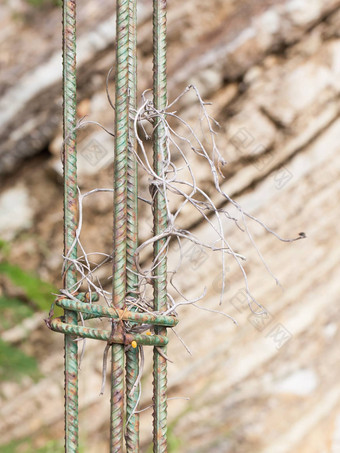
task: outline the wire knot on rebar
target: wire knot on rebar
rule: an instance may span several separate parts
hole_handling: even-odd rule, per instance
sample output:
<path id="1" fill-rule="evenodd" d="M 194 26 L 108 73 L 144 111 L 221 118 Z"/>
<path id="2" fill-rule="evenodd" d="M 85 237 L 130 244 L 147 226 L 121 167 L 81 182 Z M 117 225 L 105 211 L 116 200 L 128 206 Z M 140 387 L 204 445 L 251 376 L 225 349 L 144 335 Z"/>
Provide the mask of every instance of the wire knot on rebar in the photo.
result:
<path id="1" fill-rule="evenodd" d="M 117 329 L 108 330 L 74 324 L 66 321 L 64 317 L 57 317 L 49 320 L 48 326 L 54 331 L 80 338 L 87 338 L 105 341 L 111 344 L 121 344 L 127 346 L 165 346 L 168 342 L 168 338 L 164 335 L 159 335 L 147 333 L 135 333 L 130 327 L 126 327 L 126 323 L 132 323 L 138 326 L 142 325 L 165 328 L 170 327 L 175 327 L 179 321 L 175 315 L 167 315 L 169 316 L 135 312 L 124 309 L 118 309 L 114 307 L 105 307 L 92 303 L 99 299 L 96 293 L 91 294 L 91 301 L 88 293 L 81 293 L 73 299 L 61 298 L 57 298 L 55 304 L 65 310 L 76 312 L 83 321 L 85 320 L 99 318 L 109 318 L 113 323 L 122 322 L 123 328 L 121 332 Z"/>

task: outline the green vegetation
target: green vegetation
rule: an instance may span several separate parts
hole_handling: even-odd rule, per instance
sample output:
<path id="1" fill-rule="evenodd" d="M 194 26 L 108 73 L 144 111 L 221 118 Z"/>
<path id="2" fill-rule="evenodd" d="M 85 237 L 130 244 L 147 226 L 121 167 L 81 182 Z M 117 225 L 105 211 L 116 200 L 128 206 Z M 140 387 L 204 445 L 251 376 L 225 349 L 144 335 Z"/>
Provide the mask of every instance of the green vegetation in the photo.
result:
<path id="1" fill-rule="evenodd" d="M 34 7 L 58 7 L 62 5 L 62 0 L 27 0 L 28 3 Z"/>
<path id="2" fill-rule="evenodd" d="M 0 321 L 0 331 L 4 331 L 13 327 L 24 319 L 33 315 L 34 311 L 33 309 L 22 301 L 18 299 L 3 297 L 0 296 L 0 310 L 1 314 Z"/>
<path id="3" fill-rule="evenodd" d="M 170 453 L 174 453 L 178 452 L 179 448 L 182 444 L 181 438 L 177 436 L 174 432 L 175 425 L 172 422 L 168 427 L 167 435 L 168 439 L 168 452 Z"/>
<path id="4" fill-rule="evenodd" d="M 52 285 L 43 281 L 36 276 L 24 270 L 18 266 L 11 264 L 9 260 L 10 250 L 9 244 L 0 239 L 0 250 L 1 254 L 0 271 L 0 275 L 6 276 L 11 282 L 15 286 L 21 289 L 24 296 L 23 301 L 18 298 L 9 297 L 5 294 L 0 296 L 0 309 L 1 313 L 0 322 L 0 332 L 10 329 L 21 323 L 23 320 L 32 316 L 36 310 L 48 312 L 53 297 L 51 293 L 56 292 L 56 288 Z M 11 345 L 0 339 L 0 381 L 20 381 L 25 375 L 35 380 L 41 376 L 36 359 L 28 355 L 19 347 Z"/>
<path id="5" fill-rule="evenodd" d="M 29 439 L 24 439 L 26 440 L 13 441 L 6 445 L 1 446 L 1 453 L 43 453 L 60 453 L 64 452 L 63 441 L 48 441 L 43 447 L 39 448 L 34 447 L 32 443 Z"/>
<path id="6" fill-rule="evenodd" d="M 33 449 L 29 452 L 45 453 L 63 453 L 64 451 L 64 449 L 63 442 L 55 441 L 49 441 L 45 446 L 38 449 Z"/>
<path id="7" fill-rule="evenodd" d="M 56 292 L 56 288 L 50 284 L 42 281 L 37 277 L 25 271 L 19 267 L 11 264 L 6 261 L 0 262 L 0 274 L 6 275 L 12 282 L 16 286 L 20 287 L 24 291 L 27 298 L 40 310 L 44 311 L 49 310 L 51 303 L 51 293 Z"/>
<path id="8" fill-rule="evenodd" d="M 11 345 L 0 339 L 0 381 L 18 381 L 24 376 L 28 376 L 35 380 L 37 380 L 40 376 L 37 360 L 33 357 L 29 356 L 22 351 L 18 348 Z"/>
<path id="9" fill-rule="evenodd" d="M 0 250 L 4 256 L 8 257 L 10 251 L 10 247 L 9 243 L 0 238 Z"/>
<path id="10" fill-rule="evenodd" d="M 48 441 L 44 446 L 37 448 L 34 443 L 29 437 L 24 439 L 12 441 L 5 445 L 0 445 L 0 452 L 3 453 L 64 453 L 64 440 L 52 440 Z M 79 453 L 84 453 L 85 451 L 84 447 L 81 444 L 79 448 Z"/>

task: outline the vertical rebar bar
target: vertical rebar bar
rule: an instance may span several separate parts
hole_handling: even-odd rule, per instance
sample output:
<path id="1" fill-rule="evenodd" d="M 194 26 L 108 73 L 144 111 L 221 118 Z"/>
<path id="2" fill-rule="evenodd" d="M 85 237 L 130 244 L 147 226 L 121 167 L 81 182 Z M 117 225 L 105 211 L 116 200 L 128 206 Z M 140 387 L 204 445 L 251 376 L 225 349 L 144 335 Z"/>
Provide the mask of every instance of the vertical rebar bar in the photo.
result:
<path id="1" fill-rule="evenodd" d="M 155 108 L 160 111 L 166 108 L 167 100 L 166 59 L 166 0 L 153 0 L 153 100 Z M 153 367 L 154 389 L 154 408 L 153 449 L 154 453 L 163 453 L 167 451 L 167 365 L 166 360 L 154 347 L 154 363 Z M 154 310 L 159 311 L 166 309 L 167 295 L 167 280 L 166 239 L 155 242 L 154 248 L 154 261 L 157 256 L 157 265 L 154 272 Z M 164 167 L 167 160 L 167 154 L 165 130 L 162 121 L 156 119 L 154 135 L 154 169 L 156 174 L 164 178 Z M 163 187 L 158 186 L 154 198 L 154 234 L 159 236 L 167 227 L 167 215 L 166 194 Z M 158 327 L 155 333 L 166 336 L 166 329 Z M 162 347 L 163 352 L 167 350 Z"/>
<path id="2" fill-rule="evenodd" d="M 116 41 L 115 112 L 115 151 L 114 174 L 114 235 L 113 268 L 113 305 L 119 308 L 123 308 L 125 303 L 126 289 L 126 240 L 127 229 L 126 218 L 127 186 L 126 182 L 127 174 L 128 137 L 129 130 L 128 101 L 128 59 L 129 45 L 128 41 L 129 23 L 129 0 L 117 0 L 116 25 Z M 112 344 L 111 400 L 111 424 L 110 453 L 117 453 L 123 452 L 123 441 L 124 437 L 123 426 L 124 404 L 124 345 Z M 116 325 L 116 329 L 123 331 L 122 321 Z"/>
<path id="3" fill-rule="evenodd" d="M 138 213 L 137 180 L 137 161 L 135 156 L 136 144 L 136 139 L 134 129 L 134 119 L 132 115 L 136 110 L 137 102 L 137 58 L 136 54 L 137 38 L 137 0 L 129 0 L 129 60 L 128 64 L 129 82 L 129 148 L 127 166 L 127 277 L 127 294 L 131 297 L 135 297 L 138 286 L 138 277 L 136 273 L 136 268 L 134 260 L 134 254 L 137 247 L 138 235 Z M 135 412 L 138 401 L 139 393 L 139 388 L 134 386 L 139 374 L 139 347 L 133 349 L 132 347 L 126 354 L 126 448 L 128 453 L 137 453 L 139 450 L 139 415 Z"/>
<path id="4" fill-rule="evenodd" d="M 78 215 L 77 188 L 76 122 L 76 0 L 64 0 L 63 5 L 63 128 L 64 144 L 63 155 L 64 177 L 64 257 L 69 256 L 72 260 L 77 258 L 77 246 L 72 247 L 76 234 Z M 78 451 L 78 376 L 77 343 L 72 335 L 65 335 L 65 452 L 74 452 Z M 64 275 L 64 287 L 71 291 L 77 279 L 75 267 L 67 263 Z M 65 309 L 65 322 L 77 325 L 77 313 Z"/>

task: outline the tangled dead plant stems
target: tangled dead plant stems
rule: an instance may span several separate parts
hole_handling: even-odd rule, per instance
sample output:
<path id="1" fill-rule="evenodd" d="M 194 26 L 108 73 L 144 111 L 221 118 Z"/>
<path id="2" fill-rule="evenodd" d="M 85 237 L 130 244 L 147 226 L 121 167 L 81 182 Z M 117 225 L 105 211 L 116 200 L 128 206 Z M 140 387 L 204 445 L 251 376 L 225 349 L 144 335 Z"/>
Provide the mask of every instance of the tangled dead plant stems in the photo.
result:
<path id="1" fill-rule="evenodd" d="M 159 111 L 154 106 L 148 91 L 143 93 L 140 106 L 137 111 L 130 113 L 139 150 L 129 150 L 135 153 L 140 171 L 144 172 L 148 179 L 150 198 L 138 197 L 152 211 L 153 198 L 158 191 L 162 193 L 166 201 L 167 217 L 167 229 L 157 236 L 152 234 L 137 246 L 134 258 L 138 277 L 138 286 L 133 294 L 126 294 L 126 309 L 154 314 L 151 288 L 154 277 L 154 270 L 173 242 L 178 244 L 178 262 L 174 269 L 168 270 L 168 294 L 166 314 L 176 314 L 179 307 L 185 305 L 218 313 L 230 319 L 236 324 L 236 320 L 221 310 L 213 310 L 197 303 L 204 299 L 206 292 L 205 287 L 195 298 L 189 298 L 177 287 L 175 276 L 180 268 L 183 257 L 183 242 L 188 241 L 217 255 L 219 259 L 222 281 L 220 296 L 220 304 L 222 304 L 225 288 L 226 261 L 228 256 L 235 261 L 243 277 L 249 308 L 259 314 L 265 310 L 252 295 L 244 265 L 246 257 L 235 251 L 235 245 L 231 244 L 225 234 L 225 222 L 231 222 L 247 236 L 269 274 L 279 283 L 272 273 L 256 244 L 252 232 L 252 226 L 254 222 L 281 241 L 292 242 L 304 237 L 303 233 L 292 239 L 282 238 L 259 219 L 247 212 L 225 192 L 222 186 L 224 168 L 227 164 L 216 143 L 216 129 L 220 126 L 208 113 L 208 103 L 204 102 L 198 90 L 194 85 L 190 85 L 172 102 L 167 105 L 166 109 Z M 63 273 L 70 266 L 74 266 L 79 276 L 77 283 L 67 292 L 61 291 L 61 295 L 72 299 L 77 292 L 84 291 L 91 293 L 95 292 L 100 296 L 100 300 L 111 307 L 112 295 L 103 279 L 98 277 L 98 271 L 106 264 L 112 260 L 112 251 L 87 253 L 81 241 L 81 234 L 83 223 L 83 203 L 86 198 L 102 192 L 113 192 L 112 188 L 97 188 L 82 194 L 78 188 L 79 218 L 75 241 L 64 260 Z M 203 138 L 175 110 L 180 100 L 190 92 L 195 95 L 201 129 L 205 132 Z M 159 122 L 162 123 L 166 152 L 162 159 L 162 174 L 158 175 L 154 172 L 148 145 Z M 211 242 L 204 241 L 189 230 L 183 227 L 183 212 L 189 207 L 210 231 Z M 210 194 L 200 186 L 197 180 L 197 162 L 201 162 L 204 169 L 208 167 L 213 185 L 215 194 Z M 149 329 L 149 325 L 134 325 L 126 322 L 126 332 L 139 333 Z M 160 239 L 166 239 L 164 247 L 154 259 L 151 258 L 153 244 Z M 83 118 L 77 125 L 77 130 L 89 124 L 97 125 L 110 135 L 115 135 L 96 121 L 87 121 Z M 108 346 L 104 351 L 102 393 L 104 389 Z M 143 350 L 141 346 L 141 371 L 134 387 L 139 386 L 144 360 Z M 77 247 L 79 255 L 77 259 L 71 259 L 73 247 Z M 107 78 L 107 94 L 110 107 L 114 107 L 109 95 Z M 230 215 L 229 207 L 238 215 Z M 188 352 L 191 351 L 180 338 Z M 216 196 L 220 200 L 217 205 Z"/>

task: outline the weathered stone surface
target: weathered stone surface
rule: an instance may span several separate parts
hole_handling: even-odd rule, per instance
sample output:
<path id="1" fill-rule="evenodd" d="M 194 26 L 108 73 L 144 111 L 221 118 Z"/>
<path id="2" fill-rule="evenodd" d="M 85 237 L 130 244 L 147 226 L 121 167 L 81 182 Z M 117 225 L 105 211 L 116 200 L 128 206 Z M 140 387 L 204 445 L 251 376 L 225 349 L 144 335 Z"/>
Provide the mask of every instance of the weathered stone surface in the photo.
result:
<path id="1" fill-rule="evenodd" d="M 194 7 L 202 14 L 192 14 L 193 2 L 169 1 L 169 98 L 175 98 L 185 85 L 194 81 L 212 102 L 209 112 L 222 124 L 217 142 L 227 161 L 223 188 L 246 209 L 284 237 L 294 237 L 303 230 L 308 238 L 291 244 L 284 243 L 249 221 L 257 245 L 282 287 L 277 286 L 265 269 L 251 245 L 232 224 L 226 224 L 227 240 L 248 257 L 245 266 L 253 294 L 268 311 L 264 318 L 253 315 L 247 306 L 242 275 L 231 259 L 227 260 L 226 293 L 220 308 L 221 273 L 215 255 L 186 248 L 177 283 L 189 297 L 196 297 L 207 287 L 207 297 L 199 303 L 203 308 L 220 309 L 237 319 L 238 328 L 227 317 L 188 307 L 179 308 L 181 320 L 177 330 L 194 354 L 190 357 L 176 338 L 172 335 L 168 353 L 175 363 L 169 365 L 170 397 L 190 397 L 189 401 L 181 399 L 169 400 L 169 417 L 172 422 L 172 433 L 179 441 L 178 453 L 255 453 L 336 453 L 339 449 L 339 413 L 340 393 L 338 381 L 339 305 L 339 254 L 338 201 L 340 196 L 339 45 L 340 1 L 272 0 L 229 2 L 215 0 L 209 3 L 198 0 Z M 51 169 L 59 162 L 60 132 L 54 130 L 45 135 L 50 152 L 30 160 L 4 182 L 1 197 L 20 180 L 36 220 L 29 231 L 34 247 L 22 247 L 28 241 L 19 235 L 12 247 L 13 260 L 27 269 L 35 270 L 60 286 L 62 211 L 61 186 Z M 40 367 L 46 378 L 33 385 L 27 383 L 6 385 L 0 395 L 0 443 L 31 436 L 37 444 L 49 438 L 61 438 L 63 428 L 62 337 L 48 333 L 43 326 L 33 333 L 39 341 L 30 343 L 40 357 Z M 105 104 L 103 81 L 112 60 L 113 27 L 109 26 L 105 16 L 111 7 L 105 2 L 102 15 L 89 0 L 78 11 L 96 9 L 96 24 L 90 24 L 85 15 L 80 17 L 81 48 L 86 49 L 88 28 L 95 28 L 91 53 L 80 54 L 80 86 L 85 100 L 93 90 L 96 94 L 80 111 L 112 130 L 112 112 Z M 109 389 L 99 398 L 103 346 L 88 341 L 81 372 L 80 397 L 82 432 L 86 432 L 86 452 L 108 451 Z M 112 250 L 112 193 L 87 199 L 83 237 L 84 245 L 89 251 Z M 112 170 L 109 161 L 100 161 L 100 150 L 87 157 L 93 162 L 81 171 L 81 191 L 112 186 Z M 34 151 L 25 139 L 39 127 L 38 141 L 42 135 L 39 124 L 46 128 L 51 117 L 40 104 L 35 106 L 40 113 L 23 120 L 9 132 L 29 155 Z M 31 102 L 29 98 L 6 97 L 32 79 L 34 63 L 25 75 L 19 72 L 11 87 L 1 79 L 3 98 L 11 101 L 18 111 Z M 144 20 L 151 12 L 146 5 L 139 28 L 141 64 L 150 64 L 150 30 Z M 200 238 L 211 239 L 211 231 L 199 221 L 197 215 L 188 208 L 181 222 Z M 206 167 L 194 157 L 193 164 L 199 182 L 219 206 L 225 206 L 215 194 Z M 80 147 L 95 140 L 107 150 L 112 145 L 92 126 L 79 134 Z M 59 41 L 52 42 L 42 56 L 36 49 L 31 49 L 32 61 L 41 61 L 40 70 L 48 76 L 47 50 L 57 51 Z M 142 414 L 142 450 L 146 451 L 150 438 L 151 411 Z M 141 204 L 141 238 L 150 234 L 150 211 Z M 197 116 L 192 97 L 178 109 L 191 121 Z M 143 381 L 142 407 L 149 406 L 151 399 L 151 386 Z M 101 75 L 86 92 L 86 85 L 95 71 L 92 58 L 96 59 Z M 8 38 L 0 44 L 17 43 L 12 26 L 0 32 Z M 150 381 L 151 355 L 146 351 L 145 382 Z M 58 89 L 49 88 L 45 98 L 56 103 Z M 148 195 L 148 179 L 142 176 L 140 186 L 143 194 Z M 142 73 L 140 89 L 148 88 L 150 77 Z M 10 72 L 19 67 L 13 56 L 8 57 Z M 176 250 L 172 249 L 169 256 L 170 266 L 177 261 Z M 49 76 L 58 78 L 53 69 Z"/>
<path id="2" fill-rule="evenodd" d="M 31 200 L 30 200 L 28 192 L 24 185 L 17 185 L 17 186 L 7 190 L 0 195 L 0 236 L 6 240 L 11 240 L 19 233 L 30 228 L 31 227 L 34 213 Z"/>

